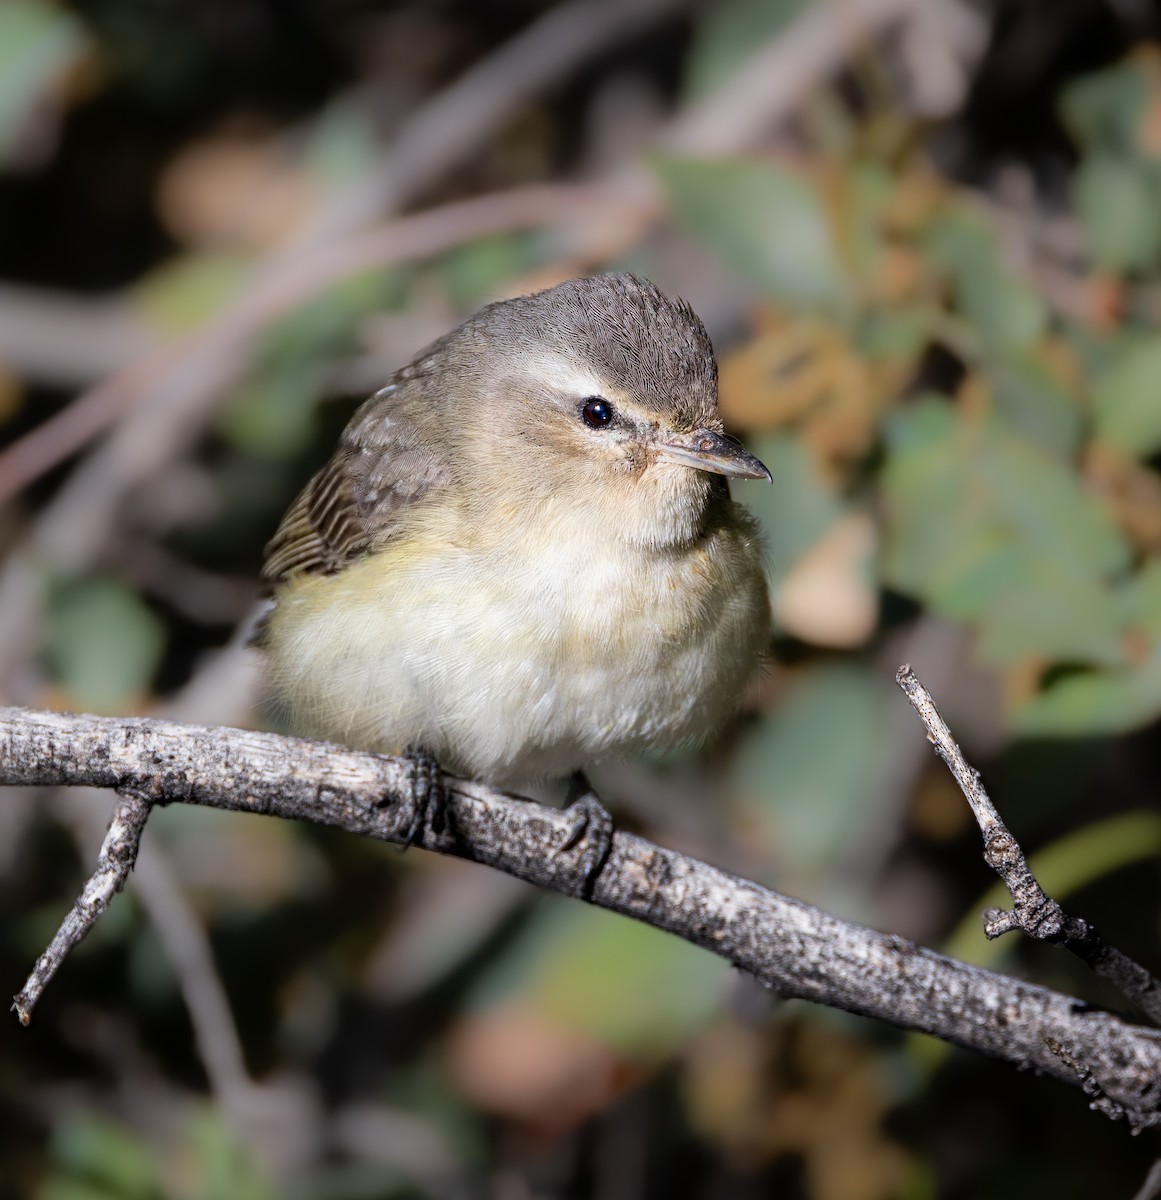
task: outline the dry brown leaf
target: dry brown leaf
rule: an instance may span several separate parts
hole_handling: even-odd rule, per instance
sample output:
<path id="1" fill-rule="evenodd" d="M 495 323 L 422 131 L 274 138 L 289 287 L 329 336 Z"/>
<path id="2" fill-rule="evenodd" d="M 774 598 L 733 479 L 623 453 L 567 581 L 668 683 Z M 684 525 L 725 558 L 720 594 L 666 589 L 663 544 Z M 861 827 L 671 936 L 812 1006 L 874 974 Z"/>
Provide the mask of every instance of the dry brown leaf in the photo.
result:
<path id="1" fill-rule="evenodd" d="M 1147 554 L 1161 552 L 1161 475 L 1141 462 L 1108 447 L 1091 443 L 1083 461 L 1083 477 L 1109 509 L 1120 528 L 1136 549 Z"/>
<path id="2" fill-rule="evenodd" d="M 904 303 L 922 295 L 927 278 L 927 264 L 922 255 L 909 245 L 885 245 L 877 259 L 877 269 L 868 282 L 868 298 L 879 304 L 892 305 Z"/>
<path id="3" fill-rule="evenodd" d="M 972 821 L 970 810 L 964 803 L 962 795 L 948 773 L 934 768 L 923 773 L 911 799 L 911 823 L 918 833 L 927 840 L 937 843 L 949 842 L 964 833 Z"/>
<path id="4" fill-rule="evenodd" d="M 913 235 L 924 228 L 945 207 L 952 192 L 945 180 L 934 172 L 924 159 L 912 159 L 900 173 L 890 196 L 883 218 L 884 229 L 891 234 L 903 236 Z"/>
<path id="5" fill-rule="evenodd" d="M 785 579 L 773 592 L 772 603 L 775 620 L 780 629 L 810 644 L 833 648 L 853 648 L 866 642 L 877 625 L 879 593 L 874 583 L 870 564 L 877 546 L 877 532 L 871 517 L 862 513 L 852 513 L 840 518 L 814 546 L 796 562 Z"/>
<path id="6" fill-rule="evenodd" d="M 907 1162 L 903 1151 L 885 1135 L 881 1125 L 889 1106 L 870 1051 L 837 1030 L 802 1021 L 761 1028 L 732 1023 L 710 1029 L 693 1043 L 688 1054 L 684 1091 L 692 1125 L 743 1170 L 755 1170 L 783 1156 L 801 1156 L 814 1200 L 884 1200 L 897 1194 Z"/>
<path id="7" fill-rule="evenodd" d="M 1136 131 L 1137 146 L 1146 156 L 1161 157 L 1161 52 L 1154 46 L 1142 44 L 1131 55 L 1133 62 L 1142 69 L 1147 81 L 1148 97 Z"/>
<path id="8" fill-rule="evenodd" d="M 24 390 L 21 380 L 0 361 L 0 425 L 12 417 L 20 410 L 24 397 Z"/>
<path id="9" fill-rule="evenodd" d="M 158 206 L 162 222 L 177 239 L 190 246 L 260 251 L 279 245 L 295 232 L 320 201 L 319 184 L 280 151 L 274 139 L 263 135 L 227 131 L 186 145 L 167 168 L 159 183 Z"/>
<path id="10" fill-rule="evenodd" d="M 879 412 L 900 389 L 910 369 L 910 364 L 869 363 L 861 357 L 842 329 L 814 319 L 783 319 L 774 323 L 767 318 L 766 327 L 756 338 L 724 358 L 721 368 L 720 401 L 724 419 L 734 428 L 759 431 L 795 426 L 823 469 L 837 483 L 844 481 L 850 464 L 862 458 L 874 440 Z"/>
<path id="11" fill-rule="evenodd" d="M 730 427 L 753 430 L 774 429 L 799 419 L 815 405 L 826 384 L 826 357 L 834 345 L 835 331 L 820 322 L 802 319 L 781 321 L 723 359 L 720 372 L 719 399 L 724 419 Z"/>
<path id="12" fill-rule="evenodd" d="M 603 1106 L 621 1089 L 618 1062 L 608 1048 L 580 1031 L 550 1021 L 534 1007 L 518 1001 L 489 1011 L 468 1016 L 452 1035 L 447 1050 L 447 1063 L 462 1095 L 483 1110 L 513 1120 L 543 1133 L 557 1133 L 573 1128 Z"/>

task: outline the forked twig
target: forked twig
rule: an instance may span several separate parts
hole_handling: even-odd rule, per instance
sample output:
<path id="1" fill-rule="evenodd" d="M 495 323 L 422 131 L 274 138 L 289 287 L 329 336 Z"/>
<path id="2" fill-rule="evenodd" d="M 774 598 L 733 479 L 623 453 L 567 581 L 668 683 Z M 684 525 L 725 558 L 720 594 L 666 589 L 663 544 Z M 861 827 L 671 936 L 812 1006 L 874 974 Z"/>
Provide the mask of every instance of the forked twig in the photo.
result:
<path id="1" fill-rule="evenodd" d="M 968 764 L 931 697 L 908 664 L 896 672 L 896 680 L 917 713 L 938 755 L 943 759 L 967 799 L 984 838 L 984 860 L 1000 876 L 1012 899 L 1011 910 L 992 908 L 984 913 L 984 933 L 991 940 L 1018 928 L 1033 938 L 1059 944 L 1083 960 L 1095 972 L 1112 983 L 1124 996 L 1155 1023 L 1161 1025 L 1161 983 L 1149 971 L 1112 945 L 1086 920 L 1067 914 L 1059 903 L 1046 894 L 1030 870 L 1021 847 L 1006 826 L 982 784 L 979 772 Z"/>

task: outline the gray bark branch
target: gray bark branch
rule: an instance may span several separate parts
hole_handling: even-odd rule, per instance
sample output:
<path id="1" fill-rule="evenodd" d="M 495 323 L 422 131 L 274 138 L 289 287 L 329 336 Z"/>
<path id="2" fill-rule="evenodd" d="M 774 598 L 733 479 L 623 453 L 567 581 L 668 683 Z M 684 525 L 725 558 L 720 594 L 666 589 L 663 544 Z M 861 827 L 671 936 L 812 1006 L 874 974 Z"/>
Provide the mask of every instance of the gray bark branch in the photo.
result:
<path id="1" fill-rule="evenodd" d="M 1134 1130 L 1161 1123 L 1161 1034 L 1072 997 L 960 962 L 896 937 L 854 924 L 636 836 L 619 832 L 592 891 L 592 903 L 680 936 L 727 959 L 784 997 L 811 1000 L 925 1033 L 1084 1088 L 1101 1112 L 1128 1119 Z M 404 760 L 266 733 L 186 725 L 151 719 L 112 719 L 0 708 L 0 785 L 85 785 L 116 789 L 146 804 L 179 802 L 309 821 L 393 842 L 406 840 L 413 810 L 411 765 Z M 427 849 L 486 864 L 545 889 L 575 895 L 584 845 L 565 851 L 571 820 L 565 813 L 448 776 L 448 825 L 440 835 L 424 829 L 417 843 Z"/>
<path id="2" fill-rule="evenodd" d="M 107 908 L 114 894 L 122 890 L 137 859 L 141 836 L 151 809 L 151 801 L 136 794 L 131 784 L 116 785 L 121 794 L 113 813 L 100 849 L 97 867 L 46 949 L 37 961 L 26 985 L 14 998 L 13 1007 L 23 1025 L 29 1025 L 33 1007 L 69 953 L 86 935 Z"/>
<path id="3" fill-rule="evenodd" d="M 1059 903 L 1045 893 L 1029 867 L 1020 844 L 1007 827 L 982 784 L 979 772 L 969 766 L 931 696 L 906 664 L 896 674 L 897 681 L 917 713 L 937 754 L 943 759 L 966 798 L 983 836 L 985 862 L 997 873 L 1012 897 L 1012 910 L 990 909 L 984 913 L 984 933 L 990 940 L 1017 929 L 1031 937 L 1060 945 L 1084 961 L 1093 971 L 1110 981 L 1125 997 L 1156 1024 L 1161 1025 L 1161 984 L 1148 970 L 1108 942 L 1091 923 L 1066 913 Z"/>

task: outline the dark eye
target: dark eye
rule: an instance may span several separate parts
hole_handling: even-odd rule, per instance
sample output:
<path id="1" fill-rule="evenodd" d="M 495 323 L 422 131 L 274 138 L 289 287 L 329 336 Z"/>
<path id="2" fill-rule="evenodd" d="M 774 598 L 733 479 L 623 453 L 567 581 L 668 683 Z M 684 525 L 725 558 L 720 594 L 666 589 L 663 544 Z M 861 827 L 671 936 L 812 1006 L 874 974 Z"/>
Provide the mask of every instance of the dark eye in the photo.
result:
<path id="1" fill-rule="evenodd" d="M 610 403 L 601 397 L 591 397 L 584 402 L 581 411 L 582 418 L 586 424 L 592 428 L 600 428 L 608 425 L 613 419 L 613 409 Z"/>

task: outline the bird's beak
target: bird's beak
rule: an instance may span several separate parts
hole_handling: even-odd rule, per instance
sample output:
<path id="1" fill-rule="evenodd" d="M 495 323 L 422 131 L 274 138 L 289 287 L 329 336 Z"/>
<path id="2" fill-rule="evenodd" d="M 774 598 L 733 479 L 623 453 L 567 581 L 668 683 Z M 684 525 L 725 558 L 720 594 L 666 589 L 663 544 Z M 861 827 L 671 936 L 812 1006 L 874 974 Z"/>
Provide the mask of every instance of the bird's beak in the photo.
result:
<path id="1" fill-rule="evenodd" d="M 772 481 L 772 477 L 767 467 L 735 441 L 721 433 L 702 427 L 687 434 L 666 433 L 665 439 L 655 446 L 657 460 L 725 476 Z"/>

